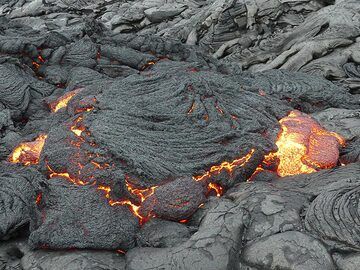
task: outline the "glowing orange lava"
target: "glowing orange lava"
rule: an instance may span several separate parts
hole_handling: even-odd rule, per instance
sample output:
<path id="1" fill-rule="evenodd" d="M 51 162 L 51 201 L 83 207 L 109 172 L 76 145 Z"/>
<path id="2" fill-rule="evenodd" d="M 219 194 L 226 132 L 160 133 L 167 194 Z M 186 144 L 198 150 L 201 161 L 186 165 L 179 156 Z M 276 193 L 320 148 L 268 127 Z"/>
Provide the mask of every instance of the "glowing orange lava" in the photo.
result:
<path id="1" fill-rule="evenodd" d="M 40 64 L 36 63 L 38 62 L 33 61 L 32 63 L 35 69 L 39 69 L 40 68 Z"/>
<path id="2" fill-rule="evenodd" d="M 52 112 L 56 112 L 62 108 L 66 107 L 69 101 L 77 94 L 83 89 L 81 88 L 79 88 L 72 91 L 66 93 L 55 101 L 51 103 L 50 104 L 50 108 Z"/>
<path id="3" fill-rule="evenodd" d="M 155 190 L 157 187 L 158 186 L 149 187 L 151 188 L 139 189 L 132 186 L 131 185 L 127 180 L 126 182 L 126 186 L 129 192 L 133 194 L 138 197 L 141 202 L 145 201 L 145 199 L 154 194 Z"/>
<path id="4" fill-rule="evenodd" d="M 188 114 L 190 114 L 194 111 L 195 107 L 195 102 L 192 102 L 192 104 L 187 113 Z"/>
<path id="5" fill-rule="evenodd" d="M 220 173 L 220 172 L 224 170 L 228 171 L 228 173 L 232 173 L 233 170 L 238 167 L 243 167 L 250 159 L 255 151 L 255 149 L 251 149 L 249 153 L 243 157 L 234 160 L 230 162 L 227 161 L 223 162 L 219 165 L 212 166 L 210 169 L 203 174 L 198 176 L 193 176 L 194 181 L 201 181 L 204 179 L 211 177 L 212 175 L 216 175 Z"/>
<path id="6" fill-rule="evenodd" d="M 219 184 L 213 183 L 209 183 L 208 185 L 208 189 L 210 190 L 214 190 L 216 192 L 216 196 L 219 197 L 223 194 L 223 186 L 222 188 Z"/>
<path id="7" fill-rule="evenodd" d="M 143 71 L 149 67 L 156 64 L 156 62 L 154 61 L 150 61 L 148 62 L 141 67 L 140 70 Z"/>
<path id="8" fill-rule="evenodd" d="M 15 148 L 9 157 L 9 161 L 13 163 L 21 163 L 25 165 L 26 166 L 33 164 L 37 164 L 39 162 L 39 158 L 42 151 L 43 146 L 44 146 L 47 135 L 41 134 L 43 135 L 38 136 L 34 141 L 21 143 L 20 145 Z"/>
<path id="9" fill-rule="evenodd" d="M 110 195 L 111 189 L 110 187 L 106 186 L 98 186 L 97 189 L 105 192 L 105 198 L 107 198 L 110 206 L 123 205 L 128 205 L 132 213 L 139 218 L 140 225 L 141 224 L 143 224 L 145 222 L 146 218 L 140 215 L 139 212 L 140 206 L 137 205 L 133 203 L 129 200 L 121 200 L 117 201 L 112 199 Z"/>
<path id="10" fill-rule="evenodd" d="M 80 137 L 83 131 L 87 130 L 86 129 L 81 123 L 82 119 L 83 121 L 83 116 L 79 116 L 74 122 L 72 126 L 71 125 L 70 129 L 76 136 Z"/>
<path id="11" fill-rule="evenodd" d="M 264 163 L 271 164 L 275 159 L 279 160 L 277 171 L 279 176 L 295 175 L 298 174 L 315 172 L 319 169 L 331 168 L 337 165 L 339 154 L 339 146 L 345 144 L 344 139 L 339 135 L 333 132 L 326 131 L 313 119 L 309 116 L 298 111 L 293 111 L 287 116 L 280 120 L 281 128 L 276 144 L 278 148 L 277 152 L 268 154 L 264 159 Z"/>
<path id="12" fill-rule="evenodd" d="M 41 192 L 37 195 L 36 199 L 36 203 L 38 206 L 41 202 L 42 198 L 42 193 Z"/>
<path id="13" fill-rule="evenodd" d="M 49 176 L 50 180 L 51 178 L 60 177 L 64 178 L 70 182 L 76 185 L 84 186 L 85 185 L 89 185 L 90 183 L 91 182 L 86 182 L 79 179 L 77 179 L 73 177 L 71 177 L 69 173 L 65 172 L 55 172 L 47 163 L 47 168 L 49 171 L 50 172 Z M 94 182 L 91 184 L 95 184 Z"/>

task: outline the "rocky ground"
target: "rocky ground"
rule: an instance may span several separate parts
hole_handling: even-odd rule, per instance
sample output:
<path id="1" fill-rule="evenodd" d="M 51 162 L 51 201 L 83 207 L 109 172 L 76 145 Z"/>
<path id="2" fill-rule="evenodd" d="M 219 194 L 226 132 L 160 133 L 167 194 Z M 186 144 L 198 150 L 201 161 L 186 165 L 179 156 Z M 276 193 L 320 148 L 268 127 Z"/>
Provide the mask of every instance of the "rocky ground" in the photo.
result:
<path id="1" fill-rule="evenodd" d="M 80 0 L 0 0 L 0 269 L 47 270 L 67 269 L 186 270 L 208 269 L 246 270 L 286 269 L 293 270 L 358 270 L 360 263 L 360 42 L 360 2 L 356 0 L 238 0 L 181 1 L 161 0 L 144 1 Z M 268 153 L 276 151 L 276 141 L 280 128 L 279 121 L 294 109 L 312 116 L 325 128 L 342 136 L 347 141 L 336 156 L 336 166 L 311 173 L 280 177 L 271 170 L 253 174 Z M 31 155 L 29 164 L 13 163 L 9 156 L 19 143 L 33 141 L 44 136 L 38 159 Z M 209 167 L 234 159 L 230 173 L 220 169 L 211 175 Z M 66 94 L 73 94 L 67 106 L 58 110 L 54 104 Z M 330 144 L 322 147 L 320 153 L 332 149 Z"/>

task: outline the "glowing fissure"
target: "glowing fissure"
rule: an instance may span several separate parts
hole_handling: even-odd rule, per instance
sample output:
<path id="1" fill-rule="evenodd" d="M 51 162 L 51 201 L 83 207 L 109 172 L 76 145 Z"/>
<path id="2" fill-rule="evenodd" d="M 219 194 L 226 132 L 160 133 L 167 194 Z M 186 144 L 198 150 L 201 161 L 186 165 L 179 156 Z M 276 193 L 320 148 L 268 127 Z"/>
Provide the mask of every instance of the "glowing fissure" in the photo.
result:
<path id="1" fill-rule="evenodd" d="M 49 104 L 52 112 L 56 112 L 61 109 L 67 107 L 69 101 L 77 94 L 82 90 L 82 88 L 78 88 L 74 90 L 66 93 L 55 101 Z"/>
<path id="2" fill-rule="evenodd" d="M 86 182 L 79 179 L 77 179 L 74 177 L 70 176 L 70 174 L 66 172 L 55 172 L 48 164 L 46 165 L 49 172 L 49 178 L 52 179 L 50 178 L 60 177 L 64 178 L 70 182 L 76 185 L 82 186 L 92 184 L 90 183 L 92 182 Z M 95 184 L 95 182 L 92 183 L 93 184 Z"/>
<path id="3" fill-rule="evenodd" d="M 230 162 L 227 161 L 223 162 L 219 165 L 212 166 L 209 170 L 204 173 L 204 174 L 196 176 L 192 176 L 195 181 L 201 181 L 203 180 L 219 174 L 223 171 L 226 170 L 230 175 L 236 167 L 243 167 L 250 159 L 255 151 L 255 149 L 251 149 L 249 153 L 242 157 L 234 160 Z"/>
<path id="4" fill-rule="evenodd" d="M 17 146 L 10 155 L 8 160 L 12 163 L 20 163 L 26 166 L 33 164 L 38 164 L 40 155 L 41 153 L 47 137 L 48 136 L 44 134 L 40 134 L 34 141 L 28 142 L 24 142 Z"/>
<path id="5" fill-rule="evenodd" d="M 141 202 L 146 201 L 144 200 L 154 194 L 155 190 L 158 186 L 153 186 L 149 188 L 142 189 L 136 188 L 132 186 L 131 185 L 127 179 L 126 182 L 126 186 L 129 192 L 138 197 Z"/>
<path id="6" fill-rule="evenodd" d="M 135 216 L 139 218 L 139 223 L 142 224 L 146 221 L 147 218 L 142 216 L 139 212 L 141 206 L 133 203 L 129 200 L 128 199 L 124 200 L 113 200 L 110 195 L 111 189 L 109 186 L 98 186 L 97 189 L 103 191 L 105 194 L 105 198 L 107 199 L 110 206 L 114 206 L 121 205 L 121 206 L 125 205 L 129 206 L 129 207 L 131 211 Z"/>

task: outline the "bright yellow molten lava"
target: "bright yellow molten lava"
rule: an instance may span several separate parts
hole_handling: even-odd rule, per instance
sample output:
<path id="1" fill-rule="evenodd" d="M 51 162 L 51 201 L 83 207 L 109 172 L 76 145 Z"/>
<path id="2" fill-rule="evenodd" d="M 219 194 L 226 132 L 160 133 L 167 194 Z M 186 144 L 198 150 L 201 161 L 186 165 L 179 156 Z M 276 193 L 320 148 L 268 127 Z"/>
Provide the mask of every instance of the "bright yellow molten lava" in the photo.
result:
<path id="1" fill-rule="evenodd" d="M 83 89 L 81 88 L 79 88 L 72 91 L 66 93 L 55 101 L 51 103 L 50 102 L 50 107 L 52 112 L 56 112 L 62 108 L 66 107 L 69 101 L 78 93 Z"/>
<path id="2" fill-rule="evenodd" d="M 292 111 L 288 116 L 280 120 L 281 127 L 281 131 L 278 137 L 276 144 L 278 148 L 277 152 L 265 156 L 264 163 L 267 164 L 273 163 L 278 158 L 278 163 L 277 172 L 279 176 L 284 176 L 315 172 L 319 169 L 331 168 L 336 166 L 339 155 L 339 146 L 345 143 L 344 139 L 339 135 L 333 132 L 330 132 L 324 129 L 313 119 L 309 116 L 298 111 Z"/>
<path id="3" fill-rule="evenodd" d="M 36 164 L 39 162 L 39 158 L 43 147 L 44 146 L 47 135 L 42 134 L 33 141 L 29 142 L 24 142 L 17 146 L 13 151 L 9 157 L 9 161 L 13 163 L 21 163 L 27 166 L 31 164 Z"/>

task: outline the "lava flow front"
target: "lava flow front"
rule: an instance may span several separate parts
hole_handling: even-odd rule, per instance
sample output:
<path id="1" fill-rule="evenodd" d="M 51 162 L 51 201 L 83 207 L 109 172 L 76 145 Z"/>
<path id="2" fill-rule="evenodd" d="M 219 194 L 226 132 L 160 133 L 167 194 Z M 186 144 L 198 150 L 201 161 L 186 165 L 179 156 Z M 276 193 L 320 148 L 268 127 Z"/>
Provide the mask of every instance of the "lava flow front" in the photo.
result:
<path id="1" fill-rule="evenodd" d="M 17 146 L 13 151 L 9 157 L 9 161 L 13 163 L 21 163 L 26 166 L 30 165 L 31 164 L 36 164 L 39 162 L 39 158 L 43 147 L 44 146 L 47 135 L 41 134 L 34 141 L 28 142 L 24 142 Z"/>
<path id="2" fill-rule="evenodd" d="M 339 154 L 339 147 L 345 144 L 344 138 L 334 132 L 330 132 L 322 128 L 319 123 L 307 115 L 298 111 L 293 111 L 287 116 L 280 120 L 281 128 L 276 144 L 278 148 L 277 152 L 271 153 L 265 156 L 264 163 L 265 166 L 278 161 L 277 172 L 280 177 L 305 173 L 311 173 L 321 169 L 331 168 L 337 165 Z"/>

